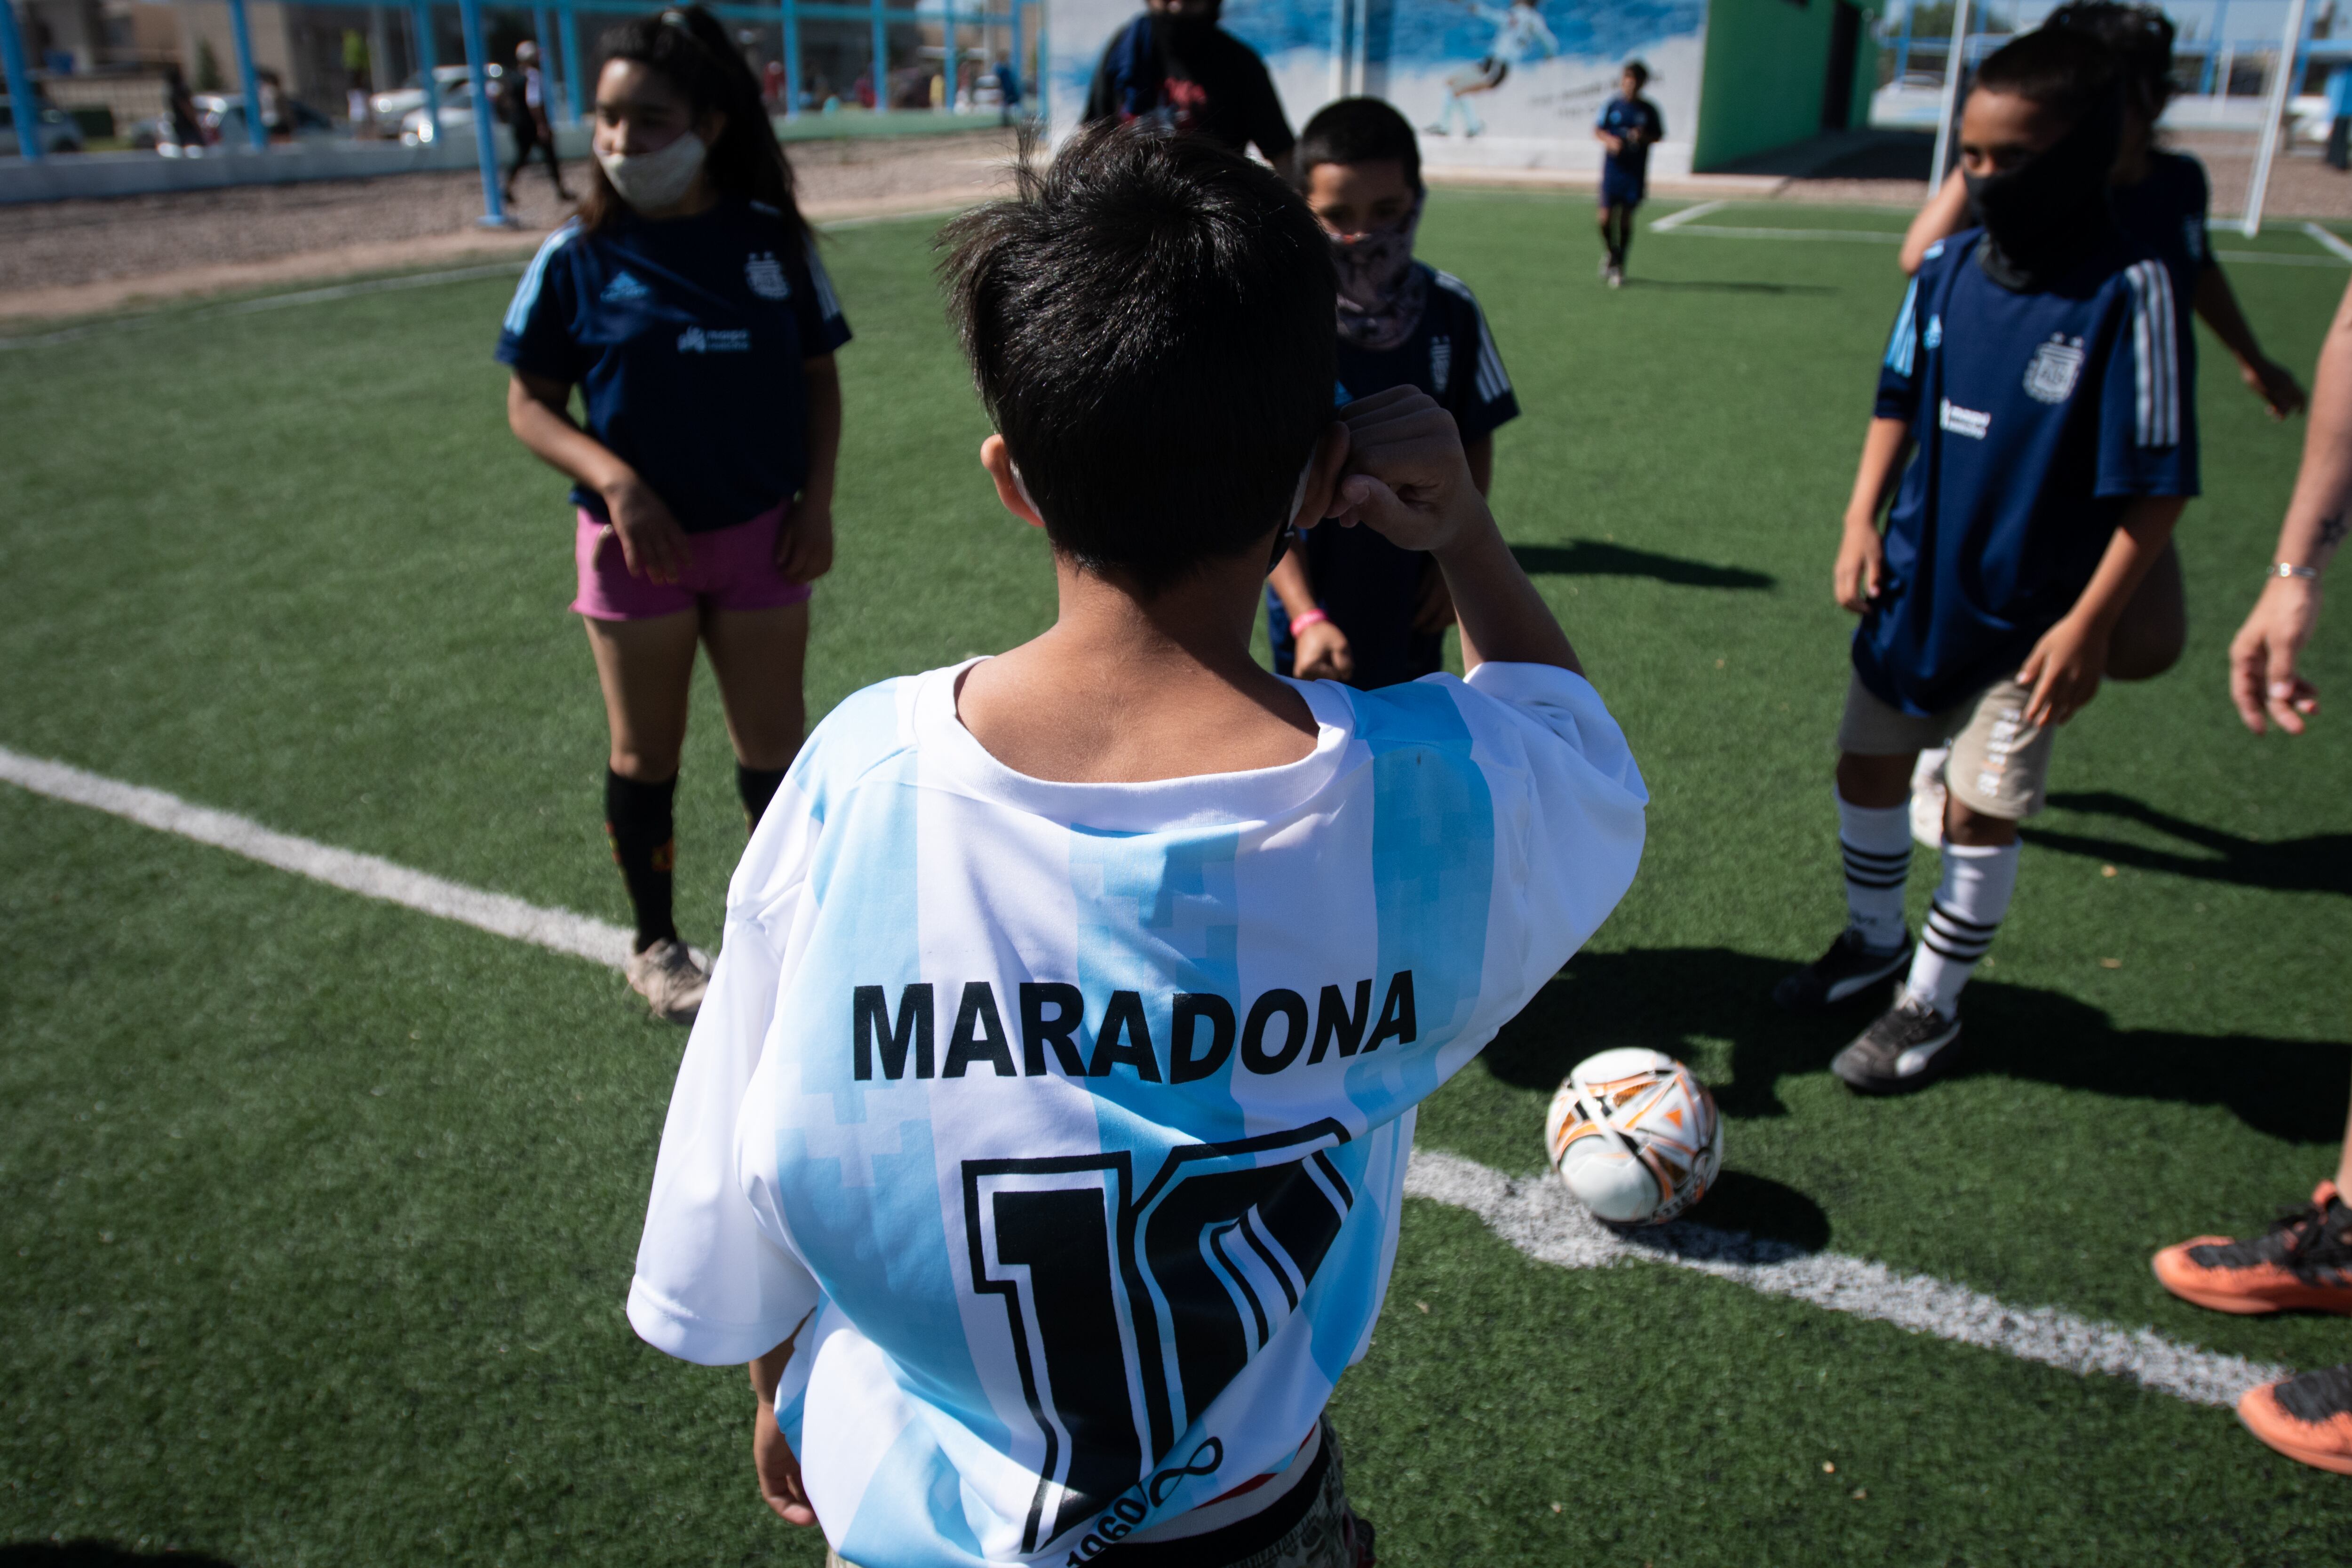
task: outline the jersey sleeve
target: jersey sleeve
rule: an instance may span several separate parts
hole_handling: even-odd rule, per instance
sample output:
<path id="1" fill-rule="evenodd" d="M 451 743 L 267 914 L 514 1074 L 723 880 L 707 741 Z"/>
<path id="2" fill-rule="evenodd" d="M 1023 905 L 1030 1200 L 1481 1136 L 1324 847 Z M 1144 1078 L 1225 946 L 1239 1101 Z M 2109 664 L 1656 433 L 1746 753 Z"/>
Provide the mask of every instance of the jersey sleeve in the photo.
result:
<path id="1" fill-rule="evenodd" d="M 2100 376 L 2099 445 L 2095 494 L 2101 497 L 2195 495 L 2199 489 L 2194 400 L 2181 385 L 2179 310 L 2169 269 L 2158 259 L 2137 261 L 2121 275 L 2127 288 L 2117 295 L 2121 316 Z"/>
<path id="2" fill-rule="evenodd" d="M 1927 269 L 1924 267 L 1910 281 L 1891 331 L 1882 363 L 1874 416 L 1910 422 L 1916 414 L 1918 403 L 1918 376 L 1924 354 L 1918 314 L 1919 285 Z"/>
<path id="3" fill-rule="evenodd" d="M 1486 980 L 1513 1016 L 1594 932 L 1623 897 L 1638 868 L 1645 835 L 1646 787 L 1622 731 L 1590 683 L 1570 671 L 1545 665 L 1487 661 L 1470 672 L 1464 711 L 1495 787 L 1498 855 L 1515 856 L 1507 889 L 1498 885 L 1489 933 Z"/>
<path id="4" fill-rule="evenodd" d="M 773 1026 L 791 931 L 806 889 L 805 870 L 818 826 L 794 779 L 788 777 L 773 798 L 731 889 L 722 946 L 673 1089 L 627 1305 L 630 1323 L 642 1339 L 667 1353 L 702 1365 L 743 1363 L 765 1353 L 790 1337 L 820 1300 L 821 1289 L 803 1263 L 770 1236 L 748 1195 L 738 1157 L 738 1121 Z"/>
<path id="5" fill-rule="evenodd" d="M 1457 350 L 1445 401 L 1465 444 L 1480 439 L 1519 415 L 1515 390 L 1501 360 L 1483 310 L 1465 287 L 1453 285 L 1463 303 L 1467 331 L 1459 335 L 1463 347 Z M 1464 353 L 1475 343 L 1475 353 Z"/>
<path id="6" fill-rule="evenodd" d="M 796 303 L 797 322 L 804 358 L 823 357 L 848 342 L 852 335 L 828 275 L 812 238 L 804 243 L 804 259 L 810 288 L 798 292 Z"/>
<path id="7" fill-rule="evenodd" d="M 579 235 L 576 225 L 567 224 L 547 238 L 526 268 L 502 321 L 495 359 L 518 370 L 570 382 L 579 378 L 579 355 L 575 333 L 577 279 L 564 252 Z"/>

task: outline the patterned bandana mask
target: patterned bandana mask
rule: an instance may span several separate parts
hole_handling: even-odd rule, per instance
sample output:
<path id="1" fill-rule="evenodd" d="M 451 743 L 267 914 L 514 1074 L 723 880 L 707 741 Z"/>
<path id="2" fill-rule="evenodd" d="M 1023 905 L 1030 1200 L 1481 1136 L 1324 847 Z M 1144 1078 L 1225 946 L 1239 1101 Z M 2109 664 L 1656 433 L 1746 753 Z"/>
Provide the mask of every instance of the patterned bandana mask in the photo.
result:
<path id="1" fill-rule="evenodd" d="M 1410 212 L 1390 226 L 1348 237 L 1328 236 L 1339 282 L 1338 332 L 1342 342 L 1370 352 L 1394 349 L 1411 336 L 1420 322 L 1426 304 L 1426 275 L 1412 265 L 1413 243 L 1423 202 L 1418 197 Z"/>

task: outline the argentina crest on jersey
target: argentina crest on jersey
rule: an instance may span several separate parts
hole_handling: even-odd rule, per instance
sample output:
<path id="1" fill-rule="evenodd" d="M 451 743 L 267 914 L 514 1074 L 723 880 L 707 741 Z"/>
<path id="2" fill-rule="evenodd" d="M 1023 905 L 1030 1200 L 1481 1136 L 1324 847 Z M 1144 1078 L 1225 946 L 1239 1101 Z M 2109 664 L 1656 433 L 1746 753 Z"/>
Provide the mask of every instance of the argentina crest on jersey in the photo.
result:
<path id="1" fill-rule="evenodd" d="M 2074 389 L 2086 356 L 2081 337 L 2067 338 L 2064 334 L 2055 334 L 2048 341 L 2038 346 L 2026 369 L 2023 380 L 2024 392 L 2038 401 L 2053 405 L 2065 402 Z"/>
<path id="2" fill-rule="evenodd" d="M 776 256 L 772 252 L 759 252 L 749 256 L 746 264 L 746 281 L 752 292 L 765 299 L 778 300 L 788 299 L 791 293 L 790 283 Z"/>

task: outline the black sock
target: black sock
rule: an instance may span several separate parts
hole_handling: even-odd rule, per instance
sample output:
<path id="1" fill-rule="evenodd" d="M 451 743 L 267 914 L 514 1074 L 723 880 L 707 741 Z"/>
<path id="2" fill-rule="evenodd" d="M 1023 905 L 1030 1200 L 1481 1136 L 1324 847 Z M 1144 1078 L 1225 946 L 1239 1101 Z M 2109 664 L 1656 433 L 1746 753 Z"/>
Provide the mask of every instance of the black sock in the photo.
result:
<path id="1" fill-rule="evenodd" d="M 605 810 L 608 837 L 629 894 L 637 924 L 633 950 L 641 952 L 657 941 L 677 938 L 673 920 L 673 872 L 675 855 L 673 805 L 677 780 L 649 783 L 625 778 L 608 768 L 605 788 Z"/>
<path id="2" fill-rule="evenodd" d="M 736 766 L 736 777 L 739 792 L 747 817 L 747 830 L 755 830 L 767 807 L 785 776 L 785 770 L 763 770 L 751 768 L 739 762 Z"/>

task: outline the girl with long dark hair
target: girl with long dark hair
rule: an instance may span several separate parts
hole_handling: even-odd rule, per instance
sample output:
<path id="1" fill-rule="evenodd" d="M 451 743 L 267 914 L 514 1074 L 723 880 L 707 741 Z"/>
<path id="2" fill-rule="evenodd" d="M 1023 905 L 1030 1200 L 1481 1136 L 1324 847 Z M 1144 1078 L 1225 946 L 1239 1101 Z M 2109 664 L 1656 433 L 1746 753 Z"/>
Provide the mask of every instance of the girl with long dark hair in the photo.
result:
<path id="1" fill-rule="evenodd" d="M 680 939 L 672 917 L 673 804 L 697 644 L 707 649 L 719 684 L 746 817 L 754 826 L 801 743 L 804 721 L 803 681 L 811 585 L 833 563 L 832 497 L 842 410 L 833 352 L 851 336 L 793 198 L 793 174 L 761 102 L 759 85 L 712 16 L 697 5 L 629 21 L 608 32 L 595 96 L 594 164 L 578 217 L 551 235 L 527 269 L 504 321 L 497 358 L 512 367 L 509 424 L 526 447 L 573 480 L 578 595 L 611 726 L 605 823 L 636 919 L 628 980 L 658 1016 L 690 1021 L 708 981 L 702 960 Z"/>

